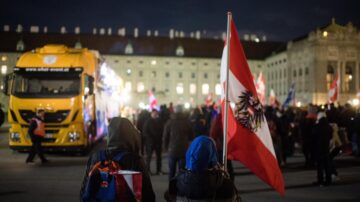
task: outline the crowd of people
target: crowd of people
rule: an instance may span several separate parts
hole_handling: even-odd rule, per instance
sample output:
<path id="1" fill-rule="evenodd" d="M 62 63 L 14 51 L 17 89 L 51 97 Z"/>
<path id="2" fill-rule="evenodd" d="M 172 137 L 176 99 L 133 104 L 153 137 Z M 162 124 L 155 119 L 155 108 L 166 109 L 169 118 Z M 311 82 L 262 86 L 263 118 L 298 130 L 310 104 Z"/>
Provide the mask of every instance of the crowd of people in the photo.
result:
<path id="1" fill-rule="evenodd" d="M 149 175 L 163 175 L 162 164 L 162 153 L 166 152 L 168 156 L 168 175 L 169 187 L 164 197 L 169 201 L 184 201 L 206 199 L 221 199 L 218 201 L 234 201 L 239 200 L 237 191 L 234 185 L 234 174 L 231 161 L 227 161 L 227 171 L 222 170 L 223 129 L 221 113 L 214 105 L 200 107 L 190 110 L 184 110 L 183 105 L 171 106 L 162 105 L 159 110 L 154 109 L 151 111 L 143 110 L 138 113 L 136 121 L 118 117 L 112 118 L 110 122 L 106 156 L 115 157 L 120 153 L 124 154 L 119 162 L 119 166 L 123 169 L 134 170 L 142 173 L 143 178 L 142 183 L 143 201 L 155 201 L 155 196 Z M 266 118 L 273 143 L 275 153 L 280 167 L 286 166 L 288 157 L 294 154 L 296 149 L 301 150 L 304 156 L 304 168 L 317 169 L 317 179 L 313 185 L 326 186 L 332 185 L 333 180 L 338 179 L 338 173 L 333 159 L 342 152 L 350 155 L 359 156 L 360 112 L 355 108 L 348 104 L 336 107 L 332 104 L 321 106 L 310 104 L 305 108 L 291 108 L 284 109 L 268 106 L 264 107 L 264 114 Z M 96 152 L 89 159 L 81 193 L 82 201 L 90 201 L 91 195 L 86 191 L 93 168 L 102 157 Z M 47 162 L 38 146 L 37 141 L 32 138 L 33 146 L 27 162 L 32 162 L 34 156 L 37 152 L 43 162 Z M 34 118 L 33 125 L 41 125 L 44 111 L 38 111 L 37 115 L 39 119 Z M 156 158 L 156 170 L 152 171 L 150 165 L 154 151 Z M 31 133 L 36 137 L 38 131 L 34 129 Z"/>
<path id="2" fill-rule="evenodd" d="M 312 169 L 316 169 L 318 174 L 317 180 L 314 184 L 322 186 L 327 186 L 331 184 L 333 180 L 339 179 L 337 170 L 334 162 L 334 158 L 341 153 L 357 156 L 359 155 L 360 137 L 360 113 L 356 108 L 349 104 L 335 107 L 335 104 L 322 105 L 318 105 L 309 104 L 308 106 L 301 108 L 290 107 L 285 109 L 269 106 L 264 107 L 264 112 L 269 128 L 279 166 L 284 167 L 287 163 L 287 157 L 292 156 L 297 149 L 303 153 L 305 161 L 304 168 Z M 204 135 L 210 137 L 215 141 L 215 145 L 221 162 L 223 138 L 223 131 L 220 110 L 213 105 L 195 108 L 190 111 L 185 111 L 179 106 L 175 106 L 177 107 L 162 105 L 159 112 L 154 110 L 150 113 L 145 110 L 141 111 L 138 117 L 137 127 L 141 132 L 146 159 L 149 166 L 153 150 L 156 154 L 157 167 L 156 174 L 162 174 L 161 165 L 161 153 L 167 151 L 169 156 L 169 179 L 174 178 L 176 171 L 176 165 L 180 168 L 184 168 L 185 162 L 185 155 L 189 142 L 196 137 Z M 228 171 L 232 179 L 234 175 L 231 161 L 228 161 Z"/>
<path id="3" fill-rule="evenodd" d="M 314 184 L 322 186 L 327 186 L 331 184 L 334 179 L 338 179 L 338 174 L 333 159 L 342 152 L 350 155 L 359 156 L 359 151 L 360 115 L 359 111 L 349 104 L 337 107 L 333 104 L 318 106 L 310 104 L 305 108 L 290 108 L 283 110 L 277 108 L 269 107 L 265 107 L 265 114 L 273 141 L 274 149 L 280 166 L 286 166 L 286 159 L 293 154 L 296 148 L 301 148 L 305 159 L 304 168 L 317 168 L 317 180 Z"/>
<path id="4" fill-rule="evenodd" d="M 110 186 L 109 184 L 116 180 L 116 186 L 121 183 L 116 176 L 111 181 L 108 173 L 104 179 L 104 170 L 110 171 L 113 167 L 120 167 L 125 170 L 130 170 L 142 173 L 143 178 L 141 187 L 142 199 L 137 198 L 134 200 L 133 196 L 126 194 L 126 201 L 155 201 L 155 196 L 149 175 L 162 175 L 161 155 L 163 151 L 168 153 L 168 189 L 164 194 L 166 201 L 241 201 L 240 197 L 233 182 L 233 177 L 223 170 L 217 150 L 219 146 L 209 135 L 211 132 L 211 120 L 218 116 L 214 108 L 207 108 L 195 110 L 190 114 L 184 111 L 183 107 L 179 105 L 173 109 L 162 105 L 160 112 L 154 109 L 150 112 L 145 110 L 139 113 L 137 124 L 132 124 L 129 119 L 117 117 L 111 119 L 109 126 L 109 133 L 107 147 L 106 151 L 100 151 L 91 155 L 89 159 L 80 194 L 82 201 L 102 201 L 101 199 L 116 196 L 115 191 L 110 191 L 104 188 Z M 150 168 L 151 156 L 155 152 L 156 156 L 156 171 L 152 172 Z M 99 174 L 95 181 L 93 174 L 96 170 Z M 109 159 L 116 159 L 116 162 L 109 163 Z M 141 151 L 145 157 L 143 160 Z M 95 186 L 91 185 L 95 182 Z"/>

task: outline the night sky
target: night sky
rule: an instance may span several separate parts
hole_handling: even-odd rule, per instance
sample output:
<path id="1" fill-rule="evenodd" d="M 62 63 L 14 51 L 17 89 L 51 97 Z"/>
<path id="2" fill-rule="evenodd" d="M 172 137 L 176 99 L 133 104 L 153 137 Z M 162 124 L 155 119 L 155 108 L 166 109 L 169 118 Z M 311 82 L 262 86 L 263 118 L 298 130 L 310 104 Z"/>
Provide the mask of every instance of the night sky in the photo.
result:
<path id="1" fill-rule="evenodd" d="M 249 33 L 254 33 L 260 36 L 265 34 L 269 40 L 284 41 L 290 40 L 308 33 L 308 32 L 331 22 L 333 16 L 339 24 L 345 24 L 350 21 L 359 28 L 360 22 L 360 2 L 356 0 L 313 0 L 289 1 L 231 0 L 132 0 L 128 1 L 120 0 L 7 0 L 0 0 L 0 25 L 2 30 L 4 24 L 10 25 L 13 31 L 18 23 L 23 25 L 25 32 L 29 30 L 30 25 L 37 25 L 41 27 L 47 26 L 50 32 L 59 32 L 62 25 L 66 26 L 68 32 L 73 32 L 75 26 L 81 26 L 81 33 L 91 32 L 94 27 L 112 28 L 114 34 L 119 27 L 126 27 L 128 33 L 133 33 L 133 27 L 139 27 L 141 35 L 145 35 L 146 30 L 159 30 L 160 35 L 168 35 L 170 27 L 188 33 L 198 30 L 206 30 L 208 36 L 218 35 L 226 29 L 226 11 L 232 11 L 235 22 L 240 34 Z"/>

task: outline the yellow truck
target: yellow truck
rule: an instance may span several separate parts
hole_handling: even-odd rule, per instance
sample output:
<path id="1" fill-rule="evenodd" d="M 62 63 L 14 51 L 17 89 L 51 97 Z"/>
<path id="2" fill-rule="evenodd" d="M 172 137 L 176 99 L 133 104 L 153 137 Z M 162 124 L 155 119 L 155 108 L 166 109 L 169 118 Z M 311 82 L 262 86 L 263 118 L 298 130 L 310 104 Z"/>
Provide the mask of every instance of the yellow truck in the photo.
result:
<path id="1" fill-rule="evenodd" d="M 9 132 L 9 145 L 12 150 L 25 151 L 29 149 L 31 145 L 31 140 L 28 134 L 29 120 L 35 115 L 35 111 L 40 108 L 45 109 L 45 126 L 46 134 L 42 144 L 45 150 L 76 151 L 86 151 L 92 144 L 106 135 L 107 131 L 106 124 L 107 120 L 106 111 L 106 104 L 103 103 L 104 99 L 101 94 L 105 88 L 101 83 L 105 78 L 101 75 L 100 70 L 103 66 L 103 61 L 97 52 L 83 48 L 80 49 L 70 48 L 63 45 L 46 45 L 32 51 L 24 53 L 17 62 L 12 74 L 8 75 L 5 84 L 4 93 L 10 96 L 9 101 L 8 121 L 11 125 Z"/>

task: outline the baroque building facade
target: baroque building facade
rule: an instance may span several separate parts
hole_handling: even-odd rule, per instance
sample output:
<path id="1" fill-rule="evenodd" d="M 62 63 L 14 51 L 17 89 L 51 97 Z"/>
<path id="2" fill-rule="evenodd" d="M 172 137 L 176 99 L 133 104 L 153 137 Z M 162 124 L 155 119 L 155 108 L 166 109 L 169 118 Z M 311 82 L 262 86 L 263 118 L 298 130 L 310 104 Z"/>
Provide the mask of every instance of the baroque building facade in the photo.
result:
<path id="1" fill-rule="evenodd" d="M 22 52 L 31 50 L 49 43 L 59 43 L 78 48 L 85 47 L 99 51 L 109 65 L 122 79 L 122 85 L 131 93 L 127 105 L 137 108 L 148 103 L 148 90 L 152 91 L 160 104 L 177 103 L 186 104 L 193 107 L 204 102 L 210 94 L 215 102 L 220 96 L 219 72 L 221 55 L 223 48 L 223 40 L 213 39 L 174 38 L 160 37 L 133 37 L 81 34 L 61 34 L 0 32 L 1 79 L 6 74 L 11 72 Z M 344 26 L 338 24 L 333 20 L 329 25 L 317 29 L 304 36 L 285 43 L 281 42 L 262 42 L 242 41 L 251 71 L 256 76 L 261 72 L 265 74 L 266 84 L 266 97 L 268 97 L 271 89 L 273 89 L 279 101 L 283 102 L 286 98 L 290 85 L 295 82 L 296 94 L 296 102 L 304 104 L 312 103 L 319 104 L 327 103 L 329 87 L 338 71 L 340 75 L 341 87 L 339 99 L 339 103 L 343 104 L 356 97 L 356 92 L 359 87 L 360 73 L 360 34 L 357 28 L 350 23 Z M 1 102 L 7 110 L 7 99 L 2 93 L 0 96 Z"/>

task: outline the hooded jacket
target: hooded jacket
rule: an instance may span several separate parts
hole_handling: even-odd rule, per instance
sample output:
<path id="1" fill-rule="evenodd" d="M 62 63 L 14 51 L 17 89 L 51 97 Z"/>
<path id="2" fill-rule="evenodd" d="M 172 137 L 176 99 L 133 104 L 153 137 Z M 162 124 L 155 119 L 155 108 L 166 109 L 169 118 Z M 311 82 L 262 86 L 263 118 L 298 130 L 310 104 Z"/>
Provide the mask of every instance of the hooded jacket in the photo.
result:
<path id="1" fill-rule="evenodd" d="M 106 151 L 110 159 L 113 155 L 114 156 L 120 152 L 126 152 L 119 164 L 123 170 L 129 170 L 138 171 L 142 173 L 142 202 L 151 202 L 155 201 L 155 195 L 152 186 L 149 174 L 142 158 L 139 154 L 140 144 L 140 135 L 138 130 L 134 126 L 128 119 L 119 117 L 114 117 L 110 122 L 108 129 L 108 134 L 107 147 Z M 86 170 L 80 194 L 82 196 L 88 176 L 89 171 L 95 163 L 99 161 L 100 157 L 100 153 L 95 151 L 90 157 L 88 161 Z"/>
<path id="2" fill-rule="evenodd" d="M 180 173 L 175 178 L 170 181 L 169 192 L 171 198 L 176 198 L 176 201 L 235 201 L 237 193 L 235 187 L 226 173 L 217 167 L 218 163 L 216 148 L 213 140 L 206 136 L 198 136 L 191 144 L 186 155 L 186 166 L 187 170 L 178 172 Z"/>

